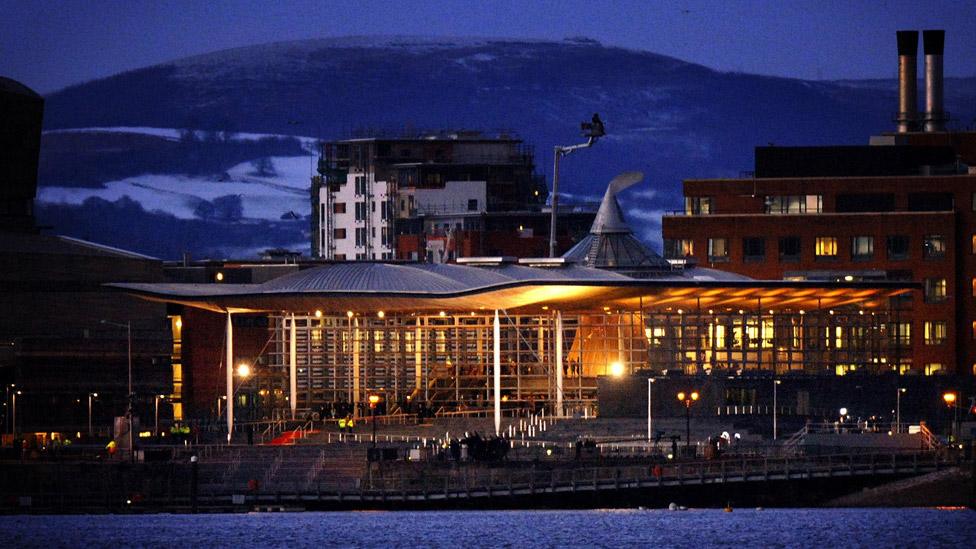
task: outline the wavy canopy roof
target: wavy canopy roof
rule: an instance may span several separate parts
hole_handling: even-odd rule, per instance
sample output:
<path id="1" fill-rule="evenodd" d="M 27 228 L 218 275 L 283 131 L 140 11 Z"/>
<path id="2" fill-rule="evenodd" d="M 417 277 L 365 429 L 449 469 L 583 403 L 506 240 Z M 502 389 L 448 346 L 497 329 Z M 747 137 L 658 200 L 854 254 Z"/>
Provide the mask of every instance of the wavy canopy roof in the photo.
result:
<path id="1" fill-rule="evenodd" d="M 493 264 L 484 266 L 350 262 L 315 266 L 259 284 L 224 284 L 130 283 L 109 285 L 148 300 L 173 303 L 220 312 L 305 312 L 319 310 L 330 312 L 359 311 L 417 312 L 447 310 L 509 309 L 540 310 L 543 305 L 567 311 L 599 310 L 605 306 L 624 308 L 649 307 L 716 307 L 755 308 L 758 302 L 764 308 L 802 308 L 831 307 L 855 303 L 867 307 L 883 305 L 885 297 L 906 292 L 918 286 L 911 283 L 844 283 L 777 281 L 759 281 L 706 269 L 690 269 L 648 279 L 636 279 L 614 272 L 569 264 L 546 267 L 534 267 L 512 264 Z"/>

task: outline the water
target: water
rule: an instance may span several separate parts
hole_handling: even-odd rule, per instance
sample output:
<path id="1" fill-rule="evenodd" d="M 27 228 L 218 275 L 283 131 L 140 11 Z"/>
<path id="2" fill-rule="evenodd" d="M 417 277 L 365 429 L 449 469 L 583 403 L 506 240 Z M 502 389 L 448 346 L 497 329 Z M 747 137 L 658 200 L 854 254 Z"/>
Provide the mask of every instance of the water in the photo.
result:
<path id="1" fill-rule="evenodd" d="M 664 511 L 660 510 L 392 512 L 277 513 L 208 515 L 166 515 L 0 516 L 0 544 L 4 547 L 231 547 L 238 549 L 253 547 L 398 547 L 402 546 L 465 547 L 497 546 L 514 547 L 557 547 L 576 546 L 619 547 L 694 547 L 715 546 L 738 547 L 976 547 L 976 512 L 969 509 L 817 509 L 735 510 L 732 514 L 717 510 Z"/>

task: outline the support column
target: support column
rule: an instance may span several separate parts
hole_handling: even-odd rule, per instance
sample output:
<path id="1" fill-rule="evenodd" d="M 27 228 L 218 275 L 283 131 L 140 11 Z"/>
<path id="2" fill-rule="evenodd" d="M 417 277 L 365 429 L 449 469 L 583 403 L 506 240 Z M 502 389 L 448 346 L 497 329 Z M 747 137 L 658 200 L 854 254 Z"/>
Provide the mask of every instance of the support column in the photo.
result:
<path id="1" fill-rule="evenodd" d="M 500 436 L 501 428 L 501 353 L 500 330 L 500 323 L 498 309 L 494 311 L 493 333 L 493 358 L 494 412 L 494 418 L 495 432 L 496 436 Z"/>
<path id="2" fill-rule="evenodd" d="M 563 366 L 564 362 L 563 357 L 563 327 L 561 311 L 556 311 L 554 331 L 555 331 L 555 357 L 556 377 L 556 403 L 555 416 L 560 417 L 564 417 L 563 390 Z"/>
<path id="3" fill-rule="evenodd" d="M 289 403 L 292 421 L 296 418 L 297 400 L 297 331 L 295 315 L 291 313 L 290 317 L 289 366 Z"/>
<path id="4" fill-rule="evenodd" d="M 360 401 L 360 344 L 361 336 L 359 328 L 358 318 L 353 318 L 353 359 L 352 363 L 353 383 L 353 398 L 352 400 L 354 417 L 359 418 L 359 409 L 358 404 Z"/>
<path id="5" fill-rule="evenodd" d="M 227 439 L 228 445 L 232 439 L 234 421 L 234 398 L 233 377 L 234 373 L 233 348 L 233 334 L 232 317 L 230 312 L 227 312 L 226 333 L 225 339 L 226 345 L 225 367 L 226 371 L 226 402 L 225 407 L 227 426 Z"/>

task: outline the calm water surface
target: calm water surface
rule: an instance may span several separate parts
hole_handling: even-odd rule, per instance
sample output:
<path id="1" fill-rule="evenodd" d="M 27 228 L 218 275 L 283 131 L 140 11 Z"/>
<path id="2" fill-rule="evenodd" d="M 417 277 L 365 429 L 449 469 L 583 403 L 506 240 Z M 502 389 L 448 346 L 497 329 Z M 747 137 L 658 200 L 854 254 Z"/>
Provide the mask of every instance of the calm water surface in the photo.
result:
<path id="1" fill-rule="evenodd" d="M 688 547 L 718 546 L 739 547 L 815 547 L 827 549 L 838 547 L 976 547 L 976 512 L 963 509 L 817 509 L 737 510 L 732 513 L 695 509 L 686 511 L 650 510 L 409 512 L 352 512 L 273 514 L 94 516 L 0 516 L 0 547 L 232 547 L 238 549 L 250 547 L 400 547 L 404 546 L 465 547 L 495 546 L 516 547 L 564 547 L 569 546 L 636 547 L 661 546 Z"/>

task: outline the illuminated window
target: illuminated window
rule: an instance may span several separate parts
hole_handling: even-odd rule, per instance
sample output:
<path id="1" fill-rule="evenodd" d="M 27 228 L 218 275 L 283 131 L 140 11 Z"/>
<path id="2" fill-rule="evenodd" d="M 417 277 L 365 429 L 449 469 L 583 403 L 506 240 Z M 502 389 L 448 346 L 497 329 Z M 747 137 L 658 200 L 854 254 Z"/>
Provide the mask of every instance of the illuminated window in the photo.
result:
<path id="1" fill-rule="evenodd" d="M 671 259 L 676 259 L 690 257 L 694 255 L 694 243 L 692 239 L 668 239 L 664 241 L 665 257 Z"/>
<path id="2" fill-rule="evenodd" d="M 926 235 L 924 239 L 923 248 L 923 254 L 925 258 L 930 259 L 944 258 L 946 251 L 946 239 L 944 235 Z"/>
<path id="3" fill-rule="evenodd" d="M 711 197 L 685 197 L 685 215 L 707 215 L 712 213 L 712 201 Z"/>
<path id="4" fill-rule="evenodd" d="M 817 258 L 835 258 L 837 255 L 837 237 L 817 237 L 815 243 L 815 254 Z"/>
<path id="5" fill-rule="evenodd" d="M 889 329 L 890 337 L 893 343 L 903 347 L 911 345 L 911 321 L 906 321 L 907 322 L 889 323 Z"/>
<path id="6" fill-rule="evenodd" d="M 973 321 L 971 327 L 971 336 L 973 340 L 976 340 L 976 321 Z"/>
<path id="7" fill-rule="evenodd" d="M 713 262 L 728 261 L 729 257 L 728 242 L 727 238 L 708 238 L 708 251 L 709 261 Z"/>
<path id="8" fill-rule="evenodd" d="M 851 251 L 852 259 L 857 260 L 868 260 L 872 258 L 874 253 L 874 238 L 871 236 L 856 236 L 852 238 L 852 247 Z"/>
<path id="9" fill-rule="evenodd" d="M 940 363 L 926 363 L 924 372 L 926 376 L 945 374 L 945 370 L 944 365 Z"/>
<path id="10" fill-rule="evenodd" d="M 946 339 L 947 325 L 945 321 L 926 321 L 924 324 L 924 341 L 926 345 L 936 345 L 943 344 Z"/>
<path id="11" fill-rule="evenodd" d="M 971 238 L 971 250 L 973 254 L 976 254 L 976 234 L 973 234 Z"/>
<path id="12" fill-rule="evenodd" d="M 946 279 L 942 278 L 926 278 L 924 282 L 924 288 L 925 294 L 924 299 L 926 303 L 940 303 L 946 301 L 947 297 L 947 288 Z"/>

